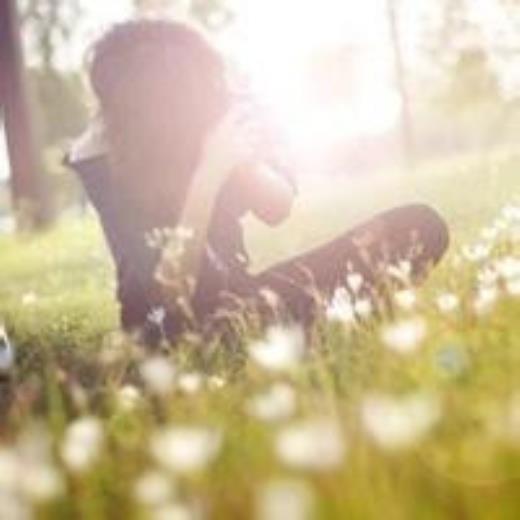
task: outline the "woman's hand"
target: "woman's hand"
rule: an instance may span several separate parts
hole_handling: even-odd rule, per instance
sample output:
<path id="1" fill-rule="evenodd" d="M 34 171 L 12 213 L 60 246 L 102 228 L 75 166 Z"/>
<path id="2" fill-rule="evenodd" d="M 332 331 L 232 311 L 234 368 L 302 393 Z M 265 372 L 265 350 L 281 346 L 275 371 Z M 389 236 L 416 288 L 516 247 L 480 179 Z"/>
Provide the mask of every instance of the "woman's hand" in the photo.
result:
<path id="1" fill-rule="evenodd" d="M 244 109 L 236 108 L 231 110 L 225 115 L 208 136 L 203 147 L 201 161 L 198 168 L 204 172 L 205 180 L 220 188 L 229 177 L 233 171 L 249 162 L 253 159 L 258 140 L 258 136 L 248 121 L 247 113 Z"/>

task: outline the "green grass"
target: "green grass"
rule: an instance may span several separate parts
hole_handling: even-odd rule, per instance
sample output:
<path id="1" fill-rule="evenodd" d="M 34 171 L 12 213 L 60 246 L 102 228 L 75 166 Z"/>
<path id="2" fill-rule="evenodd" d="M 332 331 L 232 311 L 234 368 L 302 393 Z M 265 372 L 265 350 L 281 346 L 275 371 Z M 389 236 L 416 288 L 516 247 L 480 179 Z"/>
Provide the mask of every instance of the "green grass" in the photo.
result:
<path id="1" fill-rule="evenodd" d="M 401 519 L 459 518 L 516 519 L 520 514 L 517 486 L 520 475 L 520 404 L 513 399 L 520 394 L 520 301 L 499 288 L 499 298 L 490 311 L 479 315 L 472 307 L 478 272 L 497 258 L 520 256 L 520 248 L 511 221 L 494 244 L 492 255 L 480 265 L 459 258 L 462 245 L 479 241 L 481 227 L 490 225 L 506 203 L 516 202 L 518 157 L 507 153 L 435 164 L 408 175 L 390 174 L 347 180 L 314 179 L 305 184 L 291 219 L 275 231 L 248 220 L 245 224 L 255 271 L 324 241 L 378 211 L 403 203 L 423 201 L 437 208 L 450 223 L 453 241 L 449 256 L 417 293 L 417 305 L 413 312 L 399 311 L 396 322 L 418 315 L 427 325 L 427 333 L 417 352 L 403 357 L 384 346 L 381 335 L 391 320 L 370 320 L 353 328 L 327 322 L 318 323 L 303 360 L 290 371 L 277 375 L 259 367 L 248 355 L 248 346 L 256 331 L 245 331 L 242 347 L 206 345 L 203 349 L 182 345 L 169 356 L 180 374 L 196 372 L 203 385 L 190 394 L 181 379 L 163 396 L 154 396 L 138 375 L 143 355 L 117 334 L 117 309 L 113 299 L 112 269 L 95 220 L 66 220 L 42 236 L 0 237 L 0 316 L 20 354 L 10 393 L 2 389 L 3 400 L 13 400 L 0 428 L 0 518 L 8 506 L 26 507 L 40 518 L 163 518 L 175 518 L 165 506 L 181 505 L 199 518 L 254 519 L 266 486 L 280 480 L 295 484 L 292 503 L 311 502 L 310 518 Z M 433 395 L 441 413 L 417 443 L 396 451 L 381 448 L 364 429 L 359 410 L 373 392 L 387 396 Z M 206 468 L 188 475 L 165 469 L 150 453 L 151 438 L 169 425 L 187 425 L 216 428 L 222 435 L 219 452 Z M 302 469 L 281 460 L 274 448 L 279 435 L 289 426 L 316 417 L 331 420 L 347 450 L 329 467 Z M 71 471 L 60 455 L 67 429 L 75 419 L 86 415 L 100 418 L 105 440 L 92 463 L 80 474 Z M 295 409 L 292 416 L 271 425 L 246 412 L 250 398 L 280 381 L 294 389 Z M 173 495 L 160 506 L 144 506 L 135 495 L 135 481 L 149 469 L 157 470 Z M 57 470 L 62 491 L 38 502 L 27 488 L 39 488 L 26 476 L 42 468 Z M 460 298 L 462 310 L 442 315 L 435 305 L 436 295 L 449 290 Z M 131 383 L 139 390 L 139 403 L 129 408 L 120 405 L 121 388 Z M 335 436 L 325 434 L 308 452 L 334 446 Z M 6 465 L 8 456 L 14 457 L 20 476 Z M 225 382 L 220 389 L 211 385 L 215 375 Z M 14 477 L 2 478 L 8 468 Z M 287 508 L 291 500 L 283 494 Z"/>

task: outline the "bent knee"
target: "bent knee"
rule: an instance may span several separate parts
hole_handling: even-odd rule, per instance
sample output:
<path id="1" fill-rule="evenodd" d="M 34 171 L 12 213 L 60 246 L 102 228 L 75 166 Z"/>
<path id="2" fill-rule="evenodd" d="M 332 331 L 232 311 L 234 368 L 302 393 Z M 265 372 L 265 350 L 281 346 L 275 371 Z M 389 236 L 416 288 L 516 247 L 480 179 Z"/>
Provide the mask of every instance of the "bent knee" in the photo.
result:
<path id="1" fill-rule="evenodd" d="M 450 233 L 447 223 L 437 210 L 425 204 L 414 204 L 406 207 L 405 210 L 408 215 L 410 227 L 418 234 L 417 238 L 425 249 L 425 253 L 435 264 L 441 259 L 449 247 L 450 241 Z"/>
<path id="2" fill-rule="evenodd" d="M 429 258 L 433 263 L 437 263 L 442 257 L 448 248 L 450 243 L 450 236 L 449 229 L 446 222 L 440 214 L 433 208 L 425 204 L 418 203 L 399 207 L 388 211 L 384 216 L 384 220 L 389 224 L 388 228 L 391 234 L 396 240 L 398 235 L 402 238 L 413 236 L 415 241 L 419 242 L 423 250 L 423 254 Z"/>

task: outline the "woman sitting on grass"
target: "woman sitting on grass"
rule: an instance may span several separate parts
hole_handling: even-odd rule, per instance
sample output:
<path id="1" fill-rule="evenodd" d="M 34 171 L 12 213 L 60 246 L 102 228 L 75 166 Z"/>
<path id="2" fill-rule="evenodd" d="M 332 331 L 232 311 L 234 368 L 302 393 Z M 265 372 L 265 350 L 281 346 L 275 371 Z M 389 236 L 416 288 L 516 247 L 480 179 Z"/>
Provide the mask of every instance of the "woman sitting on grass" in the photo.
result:
<path id="1" fill-rule="evenodd" d="M 77 170 L 98 213 L 116 265 L 122 324 L 126 331 L 138 331 L 146 343 L 157 343 L 163 336 L 172 341 L 188 330 L 214 333 L 220 316 L 242 300 L 265 312 L 264 288 L 277 296 L 278 310 L 285 318 L 310 325 L 320 307 L 318 293 L 329 299 L 336 288 L 343 285 L 349 269 L 363 275 L 365 293 L 376 291 L 383 264 L 408 258 L 414 279 L 418 280 L 441 258 L 448 244 L 447 226 L 433 210 L 421 205 L 402 207 L 385 213 L 313 251 L 284 262 L 256 275 L 248 272 L 248 257 L 244 246 L 240 218 L 249 212 L 273 227 L 289 215 L 296 190 L 293 177 L 283 165 L 260 158 L 261 136 L 246 109 L 238 104 L 227 79 L 227 71 L 222 57 L 197 30 L 180 23 L 147 20 L 126 23 L 115 27 L 95 46 L 90 72 L 91 82 L 99 101 L 102 121 L 93 126 L 76 144 L 67 160 Z"/>

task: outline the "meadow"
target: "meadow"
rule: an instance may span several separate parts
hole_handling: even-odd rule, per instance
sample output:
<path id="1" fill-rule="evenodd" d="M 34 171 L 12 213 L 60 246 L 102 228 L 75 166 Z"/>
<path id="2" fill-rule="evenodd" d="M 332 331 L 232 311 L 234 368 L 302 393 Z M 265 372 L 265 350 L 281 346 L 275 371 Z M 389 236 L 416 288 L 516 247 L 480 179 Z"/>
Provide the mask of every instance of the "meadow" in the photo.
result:
<path id="1" fill-rule="evenodd" d="M 142 351 L 118 332 L 112 268 L 94 217 L 65 217 L 55 228 L 37 236 L 0 236 L 0 322 L 5 325 L 4 346 L 0 354 L 2 417 L 0 425 L 0 518 L 250 519 L 270 520 L 327 519 L 517 519 L 520 514 L 520 256 L 520 201 L 517 187 L 520 156 L 510 151 L 446 160 L 407 173 L 387 172 L 367 177 L 313 178 L 302 182 L 301 195 L 290 220 L 278 229 L 268 229 L 248 219 L 244 224 L 255 270 L 326 240 L 377 211 L 408 202 L 427 202 L 445 216 L 452 230 L 451 249 L 442 264 L 421 288 L 407 287 L 394 293 L 394 315 L 375 318 L 367 301 L 350 299 L 340 292 L 306 341 L 298 328 L 278 324 L 266 331 L 244 327 L 241 345 L 179 345 L 162 355 Z M 12 343 L 17 355 L 14 371 L 5 346 Z M 355 293 L 360 280 L 352 276 L 344 282 Z M 393 274 L 406 280 L 406 264 Z"/>

